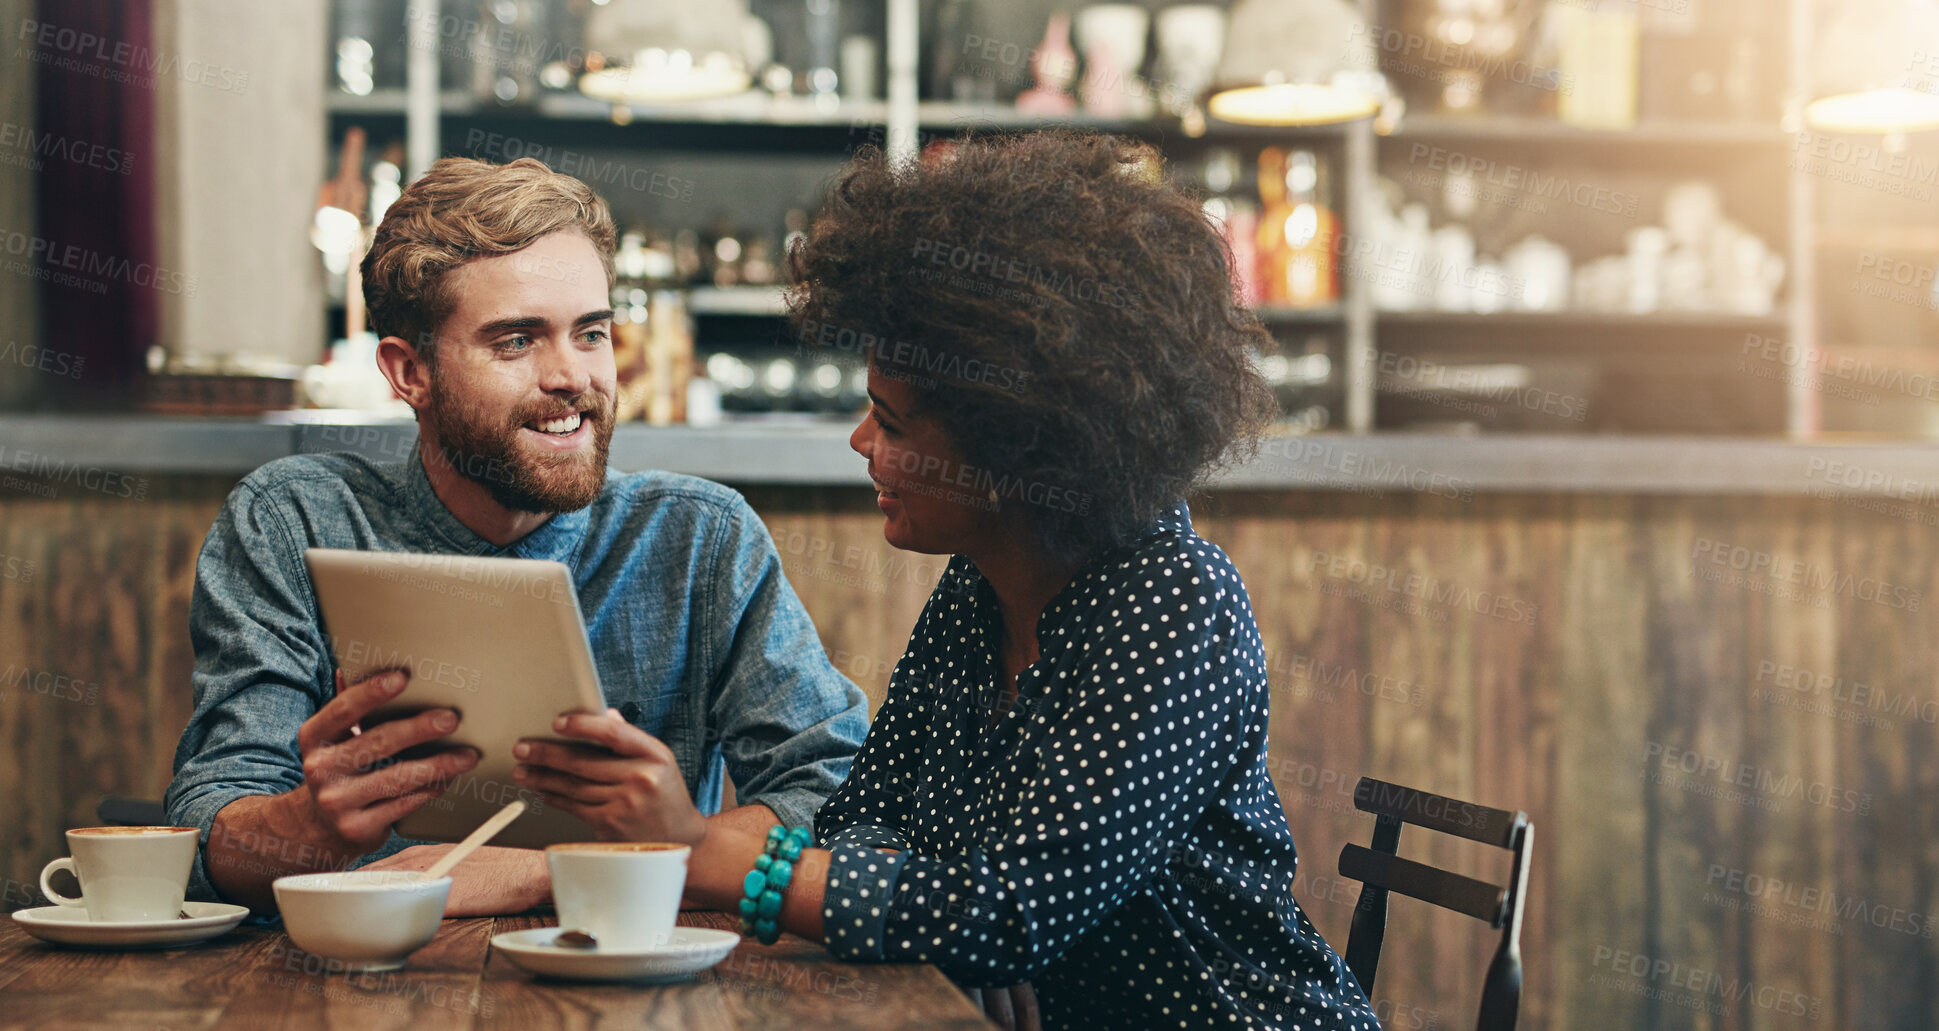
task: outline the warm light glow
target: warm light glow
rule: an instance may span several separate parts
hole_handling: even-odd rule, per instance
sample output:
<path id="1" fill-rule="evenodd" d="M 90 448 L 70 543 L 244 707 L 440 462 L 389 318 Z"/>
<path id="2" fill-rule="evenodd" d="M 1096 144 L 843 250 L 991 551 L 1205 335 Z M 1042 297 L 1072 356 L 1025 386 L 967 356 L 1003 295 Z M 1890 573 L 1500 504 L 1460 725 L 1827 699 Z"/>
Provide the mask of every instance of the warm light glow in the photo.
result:
<path id="1" fill-rule="evenodd" d="M 680 62 L 670 61 L 650 67 L 607 68 L 582 76 L 579 86 L 582 92 L 591 97 L 616 104 L 691 101 L 744 93 L 753 82 L 746 71 L 724 60 L 711 59 L 696 63 Z"/>
<path id="2" fill-rule="evenodd" d="M 1898 87 L 1886 88 L 1835 95 L 1816 100 L 1807 105 L 1805 112 L 1808 123 L 1814 128 L 1826 131 L 1858 133 L 1880 133 L 1903 132 L 1939 128 L 1939 95 Z"/>
<path id="3" fill-rule="evenodd" d="M 1313 125 L 1349 121 L 1374 114 L 1379 109 L 1379 99 L 1367 91 L 1317 84 L 1281 83 L 1224 90 L 1212 96 L 1207 107 L 1213 117 L 1232 123 L 1264 126 Z"/>
<path id="4" fill-rule="evenodd" d="M 311 233 L 311 240 L 318 249 L 326 254 L 345 254 L 357 243 L 361 228 L 360 221 L 354 213 L 338 207 L 326 205 L 317 209 Z"/>

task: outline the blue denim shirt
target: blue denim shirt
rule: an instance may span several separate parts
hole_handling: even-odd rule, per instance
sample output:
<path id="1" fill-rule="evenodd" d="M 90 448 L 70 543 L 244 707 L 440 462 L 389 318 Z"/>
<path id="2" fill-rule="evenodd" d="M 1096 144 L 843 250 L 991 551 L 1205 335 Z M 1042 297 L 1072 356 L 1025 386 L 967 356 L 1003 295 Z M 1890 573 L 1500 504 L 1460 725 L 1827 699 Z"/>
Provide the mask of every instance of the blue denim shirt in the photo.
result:
<path id="1" fill-rule="evenodd" d="M 706 480 L 660 472 L 625 475 L 610 469 L 600 497 L 587 509 L 557 515 L 509 547 L 499 548 L 468 529 L 439 501 L 418 458 L 383 465 L 348 453 L 280 458 L 255 470 L 231 492 L 199 555 L 190 615 L 195 706 L 178 748 L 165 801 L 170 822 L 208 832 L 218 811 L 238 797 L 286 793 L 303 782 L 297 728 L 335 694 L 335 669 L 303 558 L 307 547 L 552 559 L 570 567 L 607 703 L 669 746 L 701 812 L 719 810 L 725 776 L 731 775 L 741 802 L 766 804 L 787 825 L 812 825 L 813 814 L 843 780 L 868 726 L 865 695 L 830 664 L 803 606 L 783 576 L 779 555 L 762 523 L 738 492 Z M 199 852 L 189 888 L 191 899 L 218 899 Z M 393 834 L 386 845 L 358 861 L 368 863 L 414 843 Z"/>

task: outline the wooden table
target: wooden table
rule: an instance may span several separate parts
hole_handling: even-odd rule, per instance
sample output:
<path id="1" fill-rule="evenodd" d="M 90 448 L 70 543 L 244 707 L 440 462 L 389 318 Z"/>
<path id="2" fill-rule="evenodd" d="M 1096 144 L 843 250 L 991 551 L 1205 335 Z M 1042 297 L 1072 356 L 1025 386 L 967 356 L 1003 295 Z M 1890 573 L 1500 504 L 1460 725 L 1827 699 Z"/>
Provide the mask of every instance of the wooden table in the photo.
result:
<path id="1" fill-rule="evenodd" d="M 994 1026 L 939 971 L 927 965 L 838 963 L 819 945 L 789 935 L 771 947 L 747 939 L 726 960 L 684 984 L 639 986 L 537 980 L 489 947 L 493 934 L 557 924 L 551 912 L 506 917 L 447 920 L 431 943 L 411 956 L 404 970 L 381 973 L 324 974 L 322 959 L 297 949 L 278 925 L 249 925 L 198 946 L 161 951 L 89 951 L 52 946 L 29 936 L 10 919 L 0 920 L 0 1028 L 247 1028 L 624 1028 L 670 1029 L 811 1028 L 874 1029 L 982 1029 Z M 724 913 L 690 911 L 681 913 L 681 924 L 733 929 Z"/>

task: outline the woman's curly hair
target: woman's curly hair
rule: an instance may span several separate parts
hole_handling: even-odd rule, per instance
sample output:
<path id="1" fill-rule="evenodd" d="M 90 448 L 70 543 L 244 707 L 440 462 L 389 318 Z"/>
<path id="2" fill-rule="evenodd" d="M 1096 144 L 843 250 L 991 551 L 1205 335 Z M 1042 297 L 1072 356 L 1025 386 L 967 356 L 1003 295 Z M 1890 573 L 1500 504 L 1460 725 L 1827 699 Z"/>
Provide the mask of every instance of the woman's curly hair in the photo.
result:
<path id="1" fill-rule="evenodd" d="M 1226 462 L 1250 453 L 1277 404 L 1251 358 L 1271 337 L 1235 298 L 1229 248 L 1198 202 L 1161 176 L 1153 148 L 1133 140 L 1067 129 L 960 139 L 916 166 L 892 166 L 880 149 L 865 147 L 841 172 L 808 240 L 787 256 L 795 285 L 788 298 L 793 328 L 804 342 L 863 347 L 877 371 L 915 384 L 922 413 L 935 417 L 967 462 L 1004 481 L 1062 489 L 1090 502 L 1082 506 L 1038 504 L 1029 508 L 1041 543 L 1052 555 L 1079 560 L 1132 537 Z"/>

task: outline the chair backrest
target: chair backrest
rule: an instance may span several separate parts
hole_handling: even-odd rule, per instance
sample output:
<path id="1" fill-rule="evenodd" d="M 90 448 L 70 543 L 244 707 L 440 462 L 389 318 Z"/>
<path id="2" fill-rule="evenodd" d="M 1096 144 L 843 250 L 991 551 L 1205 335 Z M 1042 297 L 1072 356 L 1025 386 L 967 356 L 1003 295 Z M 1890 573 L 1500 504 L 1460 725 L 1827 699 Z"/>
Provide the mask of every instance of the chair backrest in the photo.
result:
<path id="1" fill-rule="evenodd" d="M 97 806 L 97 817 L 103 826 L 162 826 L 168 823 L 166 811 L 160 801 L 116 796 L 104 796 Z"/>
<path id="2" fill-rule="evenodd" d="M 1388 894 L 1392 891 L 1480 919 L 1502 931 L 1502 939 L 1486 974 L 1477 1028 L 1481 1031 L 1512 1031 L 1517 1021 L 1522 978 L 1519 939 L 1533 829 L 1525 812 L 1494 809 L 1365 777 L 1355 787 L 1355 807 L 1377 815 L 1371 848 L 1349 843 L 1341 850 L 1339 872 L 1364 884 L 1352 921 L 1345 960 L 1371 1000 L 1386 923 Z M 1403 823 L 1436 830 L 1513 852 L 1510 884 L 1505 888 L 1396 856 Z"/>

